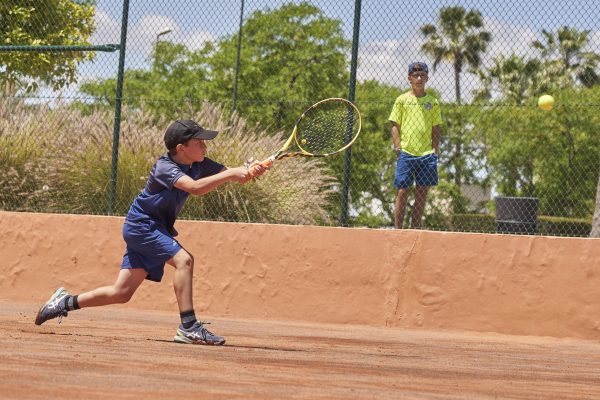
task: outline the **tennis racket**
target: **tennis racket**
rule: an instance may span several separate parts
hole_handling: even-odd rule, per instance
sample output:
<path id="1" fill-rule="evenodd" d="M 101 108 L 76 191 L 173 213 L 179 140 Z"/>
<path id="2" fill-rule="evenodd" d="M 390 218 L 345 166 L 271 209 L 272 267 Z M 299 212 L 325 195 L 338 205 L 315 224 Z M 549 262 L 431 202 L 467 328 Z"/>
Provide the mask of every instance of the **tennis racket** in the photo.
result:
<path id="1" fill-rule="evenodd" d="M 297 120 L 290 136 L 280 150 L 260 163 L 264 168 L 269 168 L 278 160 L 297 156 L 312 157 L 324 157 L 338 153 L 348 148 L 356 141 L 361 129 L 361 116 L 357 107 L 350 101 L 340 98 L 330 98 L 320 101 L 306 109 Z"/>

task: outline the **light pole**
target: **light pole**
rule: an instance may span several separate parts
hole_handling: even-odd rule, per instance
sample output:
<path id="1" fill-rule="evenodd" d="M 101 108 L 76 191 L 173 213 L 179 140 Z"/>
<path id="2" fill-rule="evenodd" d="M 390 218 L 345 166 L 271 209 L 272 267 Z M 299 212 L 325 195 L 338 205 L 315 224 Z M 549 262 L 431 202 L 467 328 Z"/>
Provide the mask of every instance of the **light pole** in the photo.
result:
<path id="1" fill-rule="evenodd" d="M 172 32 L 172 29 L 168 28 L 166 28 L 157 33 L 156 38 L 155 49 L 158 45 L 158 43 L 160 39 L 160 37 Z"/>

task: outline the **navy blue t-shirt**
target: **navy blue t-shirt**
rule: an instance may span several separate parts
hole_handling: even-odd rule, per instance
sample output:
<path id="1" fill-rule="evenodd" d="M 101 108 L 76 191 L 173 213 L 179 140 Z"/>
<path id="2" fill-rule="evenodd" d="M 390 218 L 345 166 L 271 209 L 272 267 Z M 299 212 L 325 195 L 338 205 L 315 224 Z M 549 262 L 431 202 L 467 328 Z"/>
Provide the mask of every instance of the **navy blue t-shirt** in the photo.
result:
<path id="1" fill-rule="evenodd" d="M 195 180 L 219 173 L 225 166 L 205 157 L 202 162 L 195 162 L 190 165 L 177 164 L 167 153 L 156 161 L 152 169 L 145 187 L 142 191 L 134 200 L 126 217 L 126 222 L 139 223 L 157 221 L 174 236 L 178 235 L 173 225 L 187 198 L 189 193 L 174 187 L 174 183 L 183 175 L 187 175 Z"/>

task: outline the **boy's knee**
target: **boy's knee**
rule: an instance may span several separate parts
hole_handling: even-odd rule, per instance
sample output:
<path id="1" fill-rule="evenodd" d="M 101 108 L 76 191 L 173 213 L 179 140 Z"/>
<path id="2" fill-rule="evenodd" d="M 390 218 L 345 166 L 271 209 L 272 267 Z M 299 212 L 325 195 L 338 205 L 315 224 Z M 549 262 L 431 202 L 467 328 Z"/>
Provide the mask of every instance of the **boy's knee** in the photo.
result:
<path id="1" fill-rule="evenodd" d="M 135 291 L 127 289 L 117 289 L 114 294 L 115 298 L 116 299 L 118 303 L 126 303 L 130 301 Z"/>
<path id="2" fill-rule="evenodd" d="M 181 258 L 177 264 L 177 268 L 194 270 L 193 269 L 194 263 L 194 256 L 186 252 L 186 256 Z"/>

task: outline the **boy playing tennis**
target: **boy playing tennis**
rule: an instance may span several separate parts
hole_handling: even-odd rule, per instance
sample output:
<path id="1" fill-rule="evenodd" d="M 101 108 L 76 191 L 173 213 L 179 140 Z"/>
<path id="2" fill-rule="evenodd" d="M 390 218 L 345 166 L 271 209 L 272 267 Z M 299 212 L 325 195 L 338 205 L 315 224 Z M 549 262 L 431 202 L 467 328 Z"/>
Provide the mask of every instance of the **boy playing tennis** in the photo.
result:
<path id="1" fill-rule="evenodd" d="M 40 309 L 36 317 L 35 324 L 40 325 L 49 319 L 66 317 L 68 312 L 82 308 L 128 302 L 142 282 L 146 279 L 157 282 L 162 280 L 165 262 L 175 267 L 173 283 L 180 313 L 181 323 L 174 338 L 175 342 L 196 344 L 223 345 L 226 339 L 209 331 L 196 318 L 193 305 L 192 286 L 194 259 L 174 238 L 178 234 L 173 225 L 189 194 L 203 195 L 223 184 L 231 181 L 243 184 L 265 172 L 266 168 L 255 162 L 250 170 L 244 167 L 228 168 L 206 157 L 207 146 L 205 141 L 214 139 L 219 132 L 204 129 L 192 120 L 179 120 L 172 123 L 165 132 L 164 139 L 168 153 L 159 158 L 152 168 L 144 190 L 135 198 L 127 214 L 123 228 L 123 235 L 126 245 L 126 250 L 118 276 L 114 284 L 77 295 L 71 295 L 63 288 L 59 288 Z"/>
<path id="2" fill-rule="evenodd" d="M 395 228 L 401 229 L 410 188 L 415 181 L 415 202 L 412 214 L 411 223 L 412 228 L 420 228 L 427 194 L 429 187 L 438 185 L 438 174 L 437 167 L 442 119 L 438 100 L 425 92 L 425 85 L 428 80 L 428 68 L 426 64 L 421 62 L 414 62 L 408 66 L 408 79 L 411 86 L 411 90 L 399 96 L 396 100 L 389 117 L 391 124 L 391 135 L 397 154 L 397 159 L 394 183 L 395 187 L 398 191 L 395 204 Z"/>

